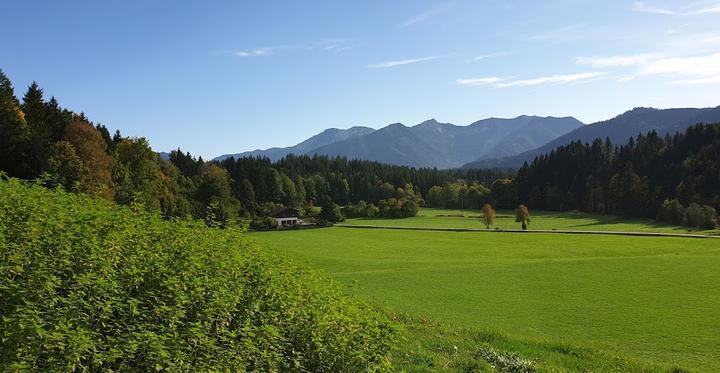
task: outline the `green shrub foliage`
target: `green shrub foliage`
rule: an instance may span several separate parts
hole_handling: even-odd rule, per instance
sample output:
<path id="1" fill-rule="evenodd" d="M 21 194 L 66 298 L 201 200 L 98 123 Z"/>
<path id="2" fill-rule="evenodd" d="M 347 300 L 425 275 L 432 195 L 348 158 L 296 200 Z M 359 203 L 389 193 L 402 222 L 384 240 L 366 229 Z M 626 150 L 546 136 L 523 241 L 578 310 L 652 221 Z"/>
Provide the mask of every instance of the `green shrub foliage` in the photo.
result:
<path id="1" fill-rule="evenodd" d="M 330 224 L 344 221 L 345 219 L 338 205 L 328 200 L 321 208 L 319 216 L 320 220 L 325 223 L 330 223 Z"/>
<path id="2" fill-rule="evenodd" d="M 661 206 L 656 220 L 667 222 L 672 224 L 681 225 L 683 222 L 685 214 L 685 210 L 684 206 L 680 203 L 678 199 L 675 198 L 671 199 L 666 199 Z"/>
<path id="3" fill-rule="evenodd" d="M 703 205 L 702 206 L 696 203 L 691 203 L 685 211 L 684 225 L 692 227 L 696 227 L 706 229 L 715 229 L 717 222 L 717 215 L 715 210 L 711 206 Z"/>
<path id="4" fill-rule="evenodd" d="M 251 229 L 260 231 L 265 230 L 270 230 L 277 229 L 278 225 L 277 220 L 271 217 L 257 217 L 251 221 L 250 226 Z"/>
<path id="5" fill-rule="evenodd" d="M 14 370 L 48 371 L 97 370 L 132 371 L 168 370 L 173 371 L 352 371 L 365 370 L 382 361 L 392 341 L 393 326 L 368 306 L 345 296 L 334 283 L 315 273 L 280 260 L 259 249 L 240 230 L 208 228 L 201 222 L 186 220 L 174 222 L 163 220 L 159 215 L 139 212 L 88 196 L 51 190 L 0 177 L 0 358 L 0 366 Z"/>
<path id="6" fill-rule="evenodd" d="M 690 227 L 695 227 L 705 229 L 714 229 L 719 221 L 715 209 L 711 206 L 692 203 L 686 208 L 676 199 L 666 199 L 661 206 L 657 218 L 657 220 Z"/>

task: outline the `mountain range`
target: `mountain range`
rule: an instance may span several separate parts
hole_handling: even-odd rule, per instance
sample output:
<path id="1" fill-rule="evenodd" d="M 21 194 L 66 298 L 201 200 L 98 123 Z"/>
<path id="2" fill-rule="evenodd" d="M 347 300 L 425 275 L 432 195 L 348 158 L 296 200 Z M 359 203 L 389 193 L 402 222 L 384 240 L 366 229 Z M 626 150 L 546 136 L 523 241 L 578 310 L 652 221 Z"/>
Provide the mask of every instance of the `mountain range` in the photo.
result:
<path id="1" fill-rule="evenodd" d="M 219 156 L 214 160 L 222 160 L 229 157 L 263 156 L 275 161 L 289 154 L 317 154 L 371 160 L 384 163 L 417 167 L 456 168 L 474 160 L 515 155 L 538 147 L 564 134 L 582 127 L 583 123 L 572 117 L 553 117 L 522 116 L 510 119 L 492 118 L 477 121 L 467 126 L 460 126 L 431 119 L 411 127 L 396 122 L 378 130 L 365 127 L 353 127 L 347 130 L 335 129 L 328 129 L 292 147 L 267 149 Z"/>
<path id="2" fill-rule="evenodd" d="M 464 127 L 431 119 L 410 127 L 397 122 L 377 130 L 359 126 L 346 129 L 328 129 L 294 146 L 281 148 L 273 148 L 219 156 L 214 160 L 221 160 L 231 157 L 268 157 L 274 162 L 289 154 L 308 155 L 318 154 L 376 161 L 383 163 L 416 167 L 459 168 L 516 168 L 540 155 L 547 153 L 560 146 L 579 141 L 590 143 L 597 138 L 609 139 L 616 145 L 626 144 L 632 137 L 655 130 L 660 136 L 682 132 L 693 124 L 720 122 L 720 106 L 712 108 L 683 108 L 671 109 L 637 108 L 630 110 L 611 119 L 586 125 L 572 117 L 542 117 L 525 115 L 510 119 L 496 118 L 482 119 Z"/>
<path id="3" fill-rule="evenodd" d="M 279 160 L 289 154 L 295 154 L 297 155 L 310 153 L 313 150 L 329 144 L 345 140 L 352 137 L 362 136 L 370 133 L 376 130 L 368 127 L 357 126 L 346 129 L 341 129 L 333 128 L 327 129 L 318 134 L 313 136 L 294 146 L 288 147 L 275 147 L 264 150 L 259 149 L 235 154 L 225 154 L 212 159 L 214 160 L 221 161 L 227 158 L 234 157 L 237 159 L 245 157 L 265 157 L 270 158 L 273 162 Z"/>
<path id="4" fill-rule="evenodd" d="M 466 164 L 462 168 L 516 168 L 522 166 L 524 162 L 531 162 L 535 157 L 547 153 L 560 146 L 579 141 L 586 143 L 590 143 L 598 138 L 603 139 L 609 138 L 614 145 L 624 145 L 632 137 L 654 131 L 661 136 L 678 132 L 683 132 L 690 126 L 701 123 L 720 123 L 720 106 L 712 108 L 679 108 L 671 109 L 637 108 L 628 111 L 611 119 L 587 125 L 563 135 L 537 148 L 512 156 L 487 158 Z"/>

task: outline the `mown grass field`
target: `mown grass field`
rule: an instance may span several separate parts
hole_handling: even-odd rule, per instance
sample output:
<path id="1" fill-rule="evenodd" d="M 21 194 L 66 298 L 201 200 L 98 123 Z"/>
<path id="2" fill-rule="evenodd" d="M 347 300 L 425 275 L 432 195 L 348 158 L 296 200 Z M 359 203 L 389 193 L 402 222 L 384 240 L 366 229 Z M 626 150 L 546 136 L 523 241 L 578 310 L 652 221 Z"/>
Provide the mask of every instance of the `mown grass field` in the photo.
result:
<path id="1" fill-rule="evenodd" d="M 577 212 L 561 212 L 531 211 L 531 222 L 528 229 L 589 230 L 628 231 L 674 233 L 687 233 L 720 234 L 720 230 L 704 230 L 693 228 L 674 226 L 648 219 L 628 219 L 615 216 L 592 214 Z M 426 228 L 486 228 L 480 220 L 482 213 L 477 210 L 452 210 L 428 208 L 421 209 L 416 217 L 403 219 L 377 218 L 366 218 L 348 219 L 342 224 L 365 225 L 396 226 Z M 514 211 L 497 211 L 497 218 L 495 224 L 490 228 L 511 229 L 520 229 L 520 224 L 515 222 Z"/>
<path id="2" fill-rule="evenodd" d="M 451 328 L 469 328 L 478 331 L 496 331 L 511 339 L 535 343 L 549 342 L 601 351 L 611 356 L 625 356 L 644 364 L 660 364 L 667 367 L 677 366 L 702 371 L 719 371 L 720 365 L 717 354 L 720 349 L 720 240 L 678 238 L 548 234 L 542 235 L 505 234 L 491 235 L 474 232 L 453 232 L 366 230 L 336 227 L 324 229 L 257 233 L 250 235 L 270 249 L 323 269 L 348 286 L 348 291 L 395 311 L 439 322 Z M 426 216 L 406 220 L 413 224 L 446 218 Z M 553 225 L 537 215 L 532 223 L 536 227 Z M 621 230 L 640 230 L 636 223 L 621 223 Z M 557 217 L 554 222 L 575 221 L 569 218 Z M 402 220 L 381 220 L 386 224 Z"/>

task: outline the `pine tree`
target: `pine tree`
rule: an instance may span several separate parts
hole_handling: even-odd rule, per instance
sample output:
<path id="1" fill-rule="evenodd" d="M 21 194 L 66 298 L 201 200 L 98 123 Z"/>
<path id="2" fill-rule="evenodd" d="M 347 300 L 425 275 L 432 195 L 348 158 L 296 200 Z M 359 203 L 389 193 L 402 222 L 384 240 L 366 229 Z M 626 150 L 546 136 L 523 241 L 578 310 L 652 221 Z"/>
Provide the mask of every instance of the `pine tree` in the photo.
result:
<path id="1" fill-rule="evenodd" d="M 256 198 L 254 189 L 252 183 L 247 179 L 243 179 L 240 185 L 239 189 L 238 198 L 246 212 L 253 216 L 256 209 Z"/>
<path id="2" fill-rule="evenodd" d="M 25 178 L 29 177 L 25 156 L 27 136 L 27 127 L 24 118 L 24 113 L 20 108 L 20 104 L 14 93 L 12 83 L 2 70 L 0 70 L 0 170 L 7 172 L 11 176 Z"/>
<path id="3" fill-rule="evenodd" d="M 33 178 L 38 177 L 46 163 L 46 156 L 53 139 L 47 125 L 47 108 L 43 96 L 43 90 L 41 90 L 35 81 L 29 87 L 23 99 L 22 109 L 25 114 L 25 119 L 27 123 L 29 132 L 27 151 L 25 155 L 28 166 L 28 173 L 27 178 Z"/>

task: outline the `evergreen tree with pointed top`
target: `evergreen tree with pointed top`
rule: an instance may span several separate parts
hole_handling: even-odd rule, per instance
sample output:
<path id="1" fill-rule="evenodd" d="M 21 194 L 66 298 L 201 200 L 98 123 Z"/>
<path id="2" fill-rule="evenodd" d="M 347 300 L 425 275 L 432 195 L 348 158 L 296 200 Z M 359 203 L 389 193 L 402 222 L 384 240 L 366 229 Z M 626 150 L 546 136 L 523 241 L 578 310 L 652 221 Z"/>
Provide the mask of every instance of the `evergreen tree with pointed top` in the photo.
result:
<path id="1" fill-rule="evenodd" d="M 0 69 L 0 170 L 7 172 L 11 176 L 24 178 L 28 177 L 28 167 L 25 156 L 27 136 L 27 127 L 24 118 L 24 113 L 21 109 L 19 102 L 16 96 L 10 79 Z"/>
<path id="2" fill-rule="evenodd" d="M 25 114 L 25 119 L 28 126 L 28 141 L 25 156 L 28 164 L 28 168 L 26 178 L 34 178 L 40 175 L 45 163 L 44 154 L 48 153 L 52 138 L 47 128 L 47 109 L 45 101 L 43 97 L 43 91 L 35 81 L 29 87 L 23 98 L 22 110 Z"/>
<path id="3" fill-rule="evenodd" d="M 238 194 L 238 198 L 245 212 L 251 215 L 255 215 L 256 203 L 256 198 L 254 188 L 251 182 L 247 179 L 243 179 L 239 186 Z"/>

